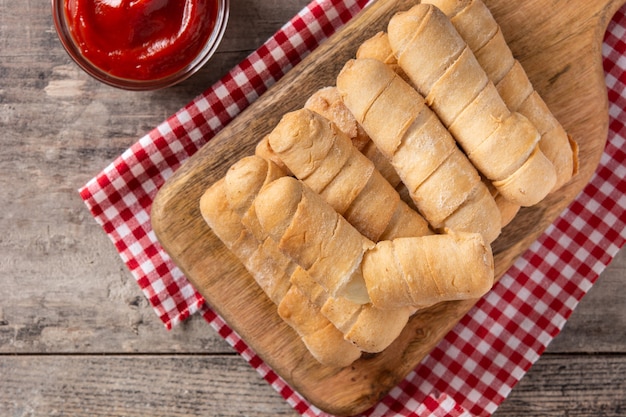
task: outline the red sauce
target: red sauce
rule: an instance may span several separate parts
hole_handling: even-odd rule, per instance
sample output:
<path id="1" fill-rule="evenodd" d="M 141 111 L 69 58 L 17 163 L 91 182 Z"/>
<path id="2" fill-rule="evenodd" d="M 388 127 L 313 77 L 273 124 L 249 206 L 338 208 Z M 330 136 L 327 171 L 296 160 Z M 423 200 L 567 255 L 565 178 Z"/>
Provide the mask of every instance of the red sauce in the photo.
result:
<path id="1" fill-rule="evenodd" d="M 162 78 L 177 72 L 191 63 L 203 48 L 215 26 L 217 17 L 217 6 L 215 0 L 66 0 L 65 5 L 65 12 L 72 34 L 84 57 L 103 71 L 117 77 L 136 80 L 152 80 Z"/>

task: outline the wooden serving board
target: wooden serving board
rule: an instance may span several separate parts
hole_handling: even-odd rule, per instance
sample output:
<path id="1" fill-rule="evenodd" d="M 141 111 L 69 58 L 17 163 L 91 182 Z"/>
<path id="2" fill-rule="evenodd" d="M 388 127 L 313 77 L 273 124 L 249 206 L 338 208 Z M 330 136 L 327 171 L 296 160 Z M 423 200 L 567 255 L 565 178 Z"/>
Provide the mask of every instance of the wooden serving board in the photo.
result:
<path id="1" fill-rule="evenodd" d="M 352 415 L 364 411 L 376 403 L 417 365 L 474 304 L 476 300 L 441 304 L 415 314 L 398 339 L 382 353 L 361 358 L 350 367 L 338 369 L 322 366 L 312 358 L 297 336 L 277 315 L 276 308 L 262 292 L 240 263 L 226 250 L 202 220 L 198 208 L 199 198 L 210 185 L 223 176 L 228 168 L 241 157 L 253 154 L 256 143 L 274 127 L 283 114 L 302 107 L 306 99 L 320 87 L 334 85 L 336 76 L 346 61 L 354 56 L 359 44 L 379 30 L 384 30 L 391 14 L 409 8 L 416 2 L 407 0 L 378 0 L 307 57 L 183 165 L 159 192 L 152 208 L 152 224 L 160 243 L 207 301 L 267 364 L 313 404 L 331 414 Z M 608 129 L 607 96 L 601 59 L 601 43 L 608 21 L 625 0 L 485 0 L 500 25 L 515 55 L 523 65 L 536 89 L 580 147 L 580 172 L 571 182 L 536 206 L 522 210 L 493 245 L 497 277 L 501 276 L 524 251 L 577 195 L 588 182 L 598 163 L 604 148 Z"/>

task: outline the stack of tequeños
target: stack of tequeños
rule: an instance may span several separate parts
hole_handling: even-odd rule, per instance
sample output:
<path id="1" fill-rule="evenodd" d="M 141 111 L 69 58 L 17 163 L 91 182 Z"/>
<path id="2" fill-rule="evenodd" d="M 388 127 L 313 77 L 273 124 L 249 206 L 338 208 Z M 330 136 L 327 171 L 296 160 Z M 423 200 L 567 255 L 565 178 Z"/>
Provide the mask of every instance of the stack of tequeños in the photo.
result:
<path id="1" fill-rule="evenodd" d="M 279 316 L 295 331 L 314 358 L 326 366 L 347 367 L 364 353 L 379 353 L 395 341 L 415 312 L 441 302 L 478 298 L 491 289 L 495 278 L 491 244 L 521 207 L 534 205 L 576 173 L 576 147 L 532 87 L 519 63 L 514 59 L 494 19 L 480 0 L 430 0 L 394 16 L 386 30 L 367 40 L 338 75 L 336 85 L 320 89 L 309 98 L 302 109 L 286 113 L 270 133 L 257 144 L 255 155 L 241 159 L 200 198 L 200 212 L 214 233 L 242 263 L 274 306 Z"/>

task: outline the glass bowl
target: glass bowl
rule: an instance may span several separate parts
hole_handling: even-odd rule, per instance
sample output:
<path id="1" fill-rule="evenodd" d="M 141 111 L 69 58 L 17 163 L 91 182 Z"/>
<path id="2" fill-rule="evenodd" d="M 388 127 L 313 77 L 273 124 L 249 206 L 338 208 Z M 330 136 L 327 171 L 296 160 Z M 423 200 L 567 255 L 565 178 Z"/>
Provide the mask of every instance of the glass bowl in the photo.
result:
<path id="1" fill-rule="evenodd" d="M 181 68 L 169 74 L 154 78 L 145 77 L 139 78 L 124 77 L 115 75 L 99 66 L 86 57 L 77 41 L 72 29 L 71 23 L 65 11 L 65 5 L 68 0 L 52 0 L 52 11 L 54 23 L 58 36 L 64 48 L 75 63 L 87 73 L 96 79 L 111 86 L 128 90 L 156 90 L 174 85 L 186 79 L 197 72 L 212 57 L 220 43 L 226 27 L 229 15 L 229 0 L 215 0 L 216 9 L 215 21 L 212 31 L 197 54 Z"/>

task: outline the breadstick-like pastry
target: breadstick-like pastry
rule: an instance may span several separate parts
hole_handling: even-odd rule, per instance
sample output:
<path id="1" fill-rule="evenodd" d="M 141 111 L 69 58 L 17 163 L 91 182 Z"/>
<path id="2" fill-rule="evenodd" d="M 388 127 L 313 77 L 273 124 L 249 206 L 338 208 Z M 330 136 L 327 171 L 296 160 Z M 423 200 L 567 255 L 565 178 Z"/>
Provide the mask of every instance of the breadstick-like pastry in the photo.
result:
<path id="1" fill-rule="evenodd" d="M 290 286 L 288 268 L 286 267 L 291 261 L 279 251 L 271 249 L 271 241 L 266 245 L 246 229 L 241 222 L 241 217 L 227 204 L 225 180 L 221 179 L 217 182 L 204 193 L 200 201 L 200 208 L 203 218 L 217 236 L 225 245 L 243 264 L 261 288 L 272 301 L 277 304 L 281 301 Z"/>
<path id="2" fill-rule="evenodd" d="M 469 47 L 474 53 L 478 62 L 479 62 L 492 82 L 497 85 L 512 68 L 516 62 L 499 26 L 496 32 L 482 47 L 475 50 Z"/>
<path id="3" fill-rule="evenodd" d="M 363 236 L 318 195 L 300 181 L 291 177 L 282 177 L 263 187 L 255 201 L 256 212 L 260 223 L 272 239 L 278 243 L 280 249 L 306 271 L 333 297 L 343 296 L 351 301 L 362 304 L 369 302 L 367 291 L 358 270 L 364 252 L 373 246 L 372 242 Z"/>
<path id="4" fill-rule="evenodd" d="M 239 215 L 244 226 L 260 241 L 264 241 L 267 237 L 260 227 L 254 209 L 253 203 L 259 191 L 265 184 L 269 183 L 278 178 L 286 175 L 285 171 L 275 164 L 271 162 L 255 156 L 245 157 L 233 164 L 228 170 L 224 178 L 225 186 L 226 198 L 231 209 Z"/>
<path id="5" fill-rule="evenodd" d="M 419 3 L 408 11 L 394 15 L 388 25 L 389 41 L 401 67 L 453 135 L 473 163 L 494 185 L 503 196 L 512 202 L 524 206 L 534 205 L 546 196 L 553 188 L 556 182 L 556 171 L 552 164 L 538 148 L 540 134 L 527 118 L 517 113 L 511 113 L 471 50 L 445 15 L 435 6 Z M 516 147 L 515 157 L 503 163 L 494 155 L 476 150 L 487 142 L 483 149 Z"/>
<path id="6" fill-rule="evenodd" d="M 241 224 L 241 217 L 228 204 L 225 179 L 221 179 L 208 189 L 200 199 L 200 210 L 204 219 L 218 237 L 244 265 L 261 288 L 278 307 L 279 314 L 298 334 L 312 355 L 321 363 L 329 366 L 342 367 L 347 366 L 360 357 L 361 351 L 351 342 L 345 339 L 343 334 L 321 313 L 321 309 L 304 302 L 295 289 L 291 284 L 289 272 L 296 269 L 295 264 L 278 250 L 276 243 L 268 237 L 262 244 Z M 293 314 L 296 309 L 300 310 L 303 314 Z"/>
<path id="7" fill-rule="evenodd" d="M 503 228 L 511 222 L 515 217 L 519 211 L 521 207 L 519 205 L 512 203 L 502 196 L 495 188 L 490 182 L 486 182 L 489 191 L 496 202 L 501 215 L 501 224 Z"/>
<path id="8" fill-rule="evenodd" d="M 577 174 L 578 170 L 578 145 L 574 139 L 565 131 L 563 127 L 554 116 L 537 92 L 535 90 L 522 104 L 518 109 L 519 113 L 523 114 L 537 126 L 541 135 L 541 139 L 539 143 L 539 147 L 549 160 L 553 163 L 557 170 L 557 181 L 553 189 L 555 190 L 561 187 Z"/>
<path id="9" fill-rule="evenodd" d="M 477 187 L 474 190 L 468 197 L 464 204 L 445 220 L 446 227 L 453 230 L 463 231 L 472 230 L 498 230 L 506 226 L 511 219 L 508 207 L 497 200 L 499 195 L 490 194 L 489 185 L 485 183 L 485 186 Z M 485 210 L 484 206 L 491 207 L 493 203 L 494 200 L 499 216 L 494 217 L 492 214 L 493 209 Z M 492 225 L 500 219 L 500 224 Z M 493 240 L 486 239 L 488 242 Z"/>
<path id="10" fill-rule="evenodd" d="M 343 335 L 345 339 L 360 349 L 371 353 L 382 350 L 397 337 L 408 320 L 410 312 L 405 308 L 392 311 L 380 311 L 371 309 L 343 298 L 333 298 L 304 270 L 280 251 L 276 242 L 267 236 L 267 232 L 256 232 L 256 235 L 266 239 L 262 244 L 252 243 L 248 252 L 253 253 L 244 259 L 259 284 L 275 303 L 279 305 L 279 315 L 294 309 L 289 300 L 294 300 L 294 291 L 287 284 L 297 285 L 300 290 Z M 227 184 L 225 201 L 235 202 L 238 212 L 231 206 L 222 210 L 225 216 L 230 209 L 233 213 L 241 213 L 248 218 L 247 228 L 256 230 L 260 226 L 256 218 L 255 203 L 258 193 L 263 185 L 283 176 L 283 171 L 270 162 L 252 156 L 243 158 L 234 164 L 227 172 L 223 181 Z M 321 335 L 330 332 L 329 328 L 312 334 L 296 328 L 307 346 L 312 343 Z M 317 359 L 327 364 L 330 358 L 319 358 L 320 352 Z M 291 298 L 284 300 L 287 291 L 291 293 Z M 410 222 L 412 216 L 404 216 L 405 220 Z M 243 235 L 249 236 L 248 230 L 242 230 Z M 291 321 L 305 319 L 292 317 Z M 363 313 L 367 320 L 358 317 Z M 410 224 L 404 227 L 411 230 Z M 232 219 L 237 222 L 238 216 Z M 338 305 L 344 306 L 339 310 Z"/>
<path id="11" fill-rule="evenodd" d="M 380 237 L 419 236 L 431 233 L 425 220 L 402 201 L 395 190 L 377 171 L 370 168 L 372 163 L 361 156 L 337 125 L 309 109 L 301 109 L 285 115 L 269 136 L 270 144 L 275 153 L 293 173 L 307 177 L 302 181 L 315 191 L 326 197 L 329 204 L 334 205 L 350 224 L 371 240 Z M 401 332 L 413 310 L 407 308 L 380 310 L 366 304 L 359 304 L 342 297 L 330 297 L 326 294 L 320 294 L 319 285 L 312 285 L 311 274 L 299 274 L 292 275 L 292 283 L 299 283 L 303 293 L 310 294 L 312 300 L 316 300 L 325 316 L 353 343 L 362 350 L 372 353 L 379 352 L 388 346 Z M 324 190 L 333 181 L 337 183 L 334 189 L 344 189 L 338 184 L 349 179 L 348 185 L 352 183 L 352 177 L 367 177 L 369 174 L 369 180 L 344 212 L 340 212 L 345 204 L 332 204 L 338 200 Z M 309 163 L 302 165 L 303 154 L 318 154 L 311 146 L 329 150 L 323 161 L 306 158 Z M 337 175 L 348 161 L 353 161 L 350 177 Z M 313 171 L 309 171 L 308 164 L 312 164 L 316 167 Z M 329 149 L 327 144 L 333 142 Z"/>
<path id="12" fill-rule="evenodd" d="M 393 187 L 401 189 L 403 185 L 399 176 L 389 161 L 385 156 L 376 146 L 374 142 L 370 140 L 363 148 L 361 151 L 368 159 L 372 161 L 375 167 L 381 174 Z"/>
<path id="13" fill-rule="evenodd" d="M 354 159 L 353 154 L 358 152 L 346 135 L 341 133 L 337 126 L 318 114 L 308 109 L 302 109 L 285 114 L 277 125 L 268 136 L 270 146 L 283 163 L 290 169 L 297 178 L 307 182 L 308 186 L 315 192 L 319 194 L 338 176 L 348 162 Z M 356 195 L 364 188 L 373 170 L 372 162 L 360 157 L 358 161 L 358 166 L 363 166 L 363 175 L 359 178 L 354 179 L 350 186 L 355 191 L 351 192 Z M 342 196 L 337 196 L 337 209 L 351 205 L 351 200 L 345 201 Z"/>
<path id="14" fill-rule="evenodd" d="M 362 351 L 370 353 L 377 353 L 387 348 L 399 335 L 406 325 L 410 317 L 416 309 L 411 306 L 406 308 L 398 307 L 383 310 L 376 307 L 371 303 L 362 306 L 361 313 L 357 315 L 355 320 L 345 334 L 346 339 L 353 341 Z"/>
<path id="15" fill-rule="evenodd" d="M 272 286 L 283 290 L 274 293 L 270 297 L 278 306 L 279 315 L 296 330 L 307 347 L 318 360 L 330 366 L 345 366 L 357 358 L 360 351 L 376 353 L 384 349 L 396 339 L 415 309 L 412 298 L 404 306 L 381 309 L 368 303 L 363 305 L 342 297 L 333 298 L 316 283 L 312 282 L 311 276 L 330 276 L 346 270 L 342 256 L 331 258 L 336 254 L 361 244 L 362 248 L 359 252 L 364 253 L 374 245 L 363 237 L 316 195 L 299 181 L 290 177 L 280 178 L 264 186 L 250 206 L 256 208 L 261 227 L 269 227 L 265 234 L 270 236 L 262 245 L 244 228 L 236 211 L 229 206 L 225 188 L 226 180 L 221 180 L 207 191 L 200 201 L 203 216 L 229 248 L 234 251 L 264 290 Z M 306 223 L 307 218 L 309 230 L 302 232 L 310 238 L 302 241 L 303 253 L 310 251 L 307 246 L 318 247 L 321 258 L 315 261 L 307 272 L 301 266 L 295 267 L 282 255 L 296 249 L 281 247 L 271 238 L 276 231 L 284 232 L 282 242 L 298 222 Z M 337 224 L 332 237 L 326 248 L 319 247 L 320 238 L 314 234 L 319 230 L 315 217 L 328 218 L 327 207 L 338 218 L 330 224 Z M 351 292 L 356 287 L 365 286 L 362 267 L 360 258 L 351 276 L 358 276 L 345 286 Z M 393 275 L 390 280 L 396 285 L 395 293 L 400 293 L 408 288 L 416 288 L 423 283 L 408 287 L 405 278 Z M 270 214 L 267 202 L 280 213 L 289 213 L 278 218 Z M 255 181 L 246 178 L 245 183 L 252 184 L 251 189 L 256 189 L 261 180 Z M 264 196 L 265 192 L 280 183 L 284 184 Z M 292 207 L 297 199 L 292 197 L 299 191 L 300 195 L 299 202 Z M 293 270 L 289 279 L 285 279 L 287 271 Z M 267 175 L 261 167 L 260 179 Z M 307 197 L 318 201 L 306 201 Z M 373 276 L 370 271 L 369 276 L 370 282 Z M 468 254 L 467 250 L 458 253 Z M 290 185 L 295 187 L 289 192 Z M 343 338 L 340 342 L 337 334 Z M 418 262 L 421 258 L 412 260 Z"/>
<path id="16" fill-rule="evenodd" d="M 399 65 L 389 43 L 388 34 L 385 32 L 381 31 L 363 42 L 358 49 L 356 53 L 356 59 L 375 59 L 384 63 L 387 65 L 402 77 L 405 81 L 410 82 L 410 81 Z"/>
<path id="17" fill-rule="evenodd" d="M 272 162 L 284 171 L 286 175 L 293 175 L 291 173 L 280 159 L 270 147 L 268 138 L 269 137 L 265 136 L 258 142 L 255 148 L 255 155 L 261 158 Z"/>
<path id="18" fill-rule="evenodd" d="M 338 328 L 344 333 L 346 340 L 349 340 L 365 352 L 372 353 L 380 352 L 389 346 L 398 336 L 406 325 L 410 316 L 415 309 L 411 307 L 380 309 L 370 303 L 363 305 L 358 305 L 344 298 L 329 298 L 321 308 L 322 313 Z"/>
<path id="19" fill-rule="evenodd" d="M 496 33 L 499 27 L 491 15 L 485 4 L 481 1 L 469 0 L 424 0 L 420 3 L 431 4 L 439 8 L 451 21 L 459 33 L 464 39 L 468 46 L 475 52 L 488 42 Z"/>
<path id="20" fill-rule="evenodd" d="M 394 252 L 374 256 L 370 261 L 362 260 L 374 246 L 314 193 L 301 182 L 290 177 L 283 177 L 265 186 L 259 194 L 255 203 L 260 222 L 272 238 L 279 242 L 279 246 L 304 268 L 306 263 L 299 255 L 315 248 L 320 256 L 307 271 L 319 284 L 329 289 L 329 295 L 335 298 L 333 290 L 347 294 L 358 285 L 365 285 L 367 293 L 372 292 L 374 308 L 397 310 L 402 307 L 407 307 L 406 318 L 415 305 L 429 305 L 441 301 L 474 297 L 485 292 L 493 282 L 493 261 L 490 248 L 480 234 L 475 233 L 436 235 L 397 239 L 381 243 L 381 247 L 385 247 L 385 243 L 394 243 Z M 377 345 L 367 346 L 368 335 L 381 326 L 370 322 L 371 330 L 366 325 L 376 316 L 383 324 L 388 322 L 385 316 L 374 310 L 367 312 L 367 308 L 358 314 L 358 306 L 347 297 L 347 303 L 337 301 L 331 304 L 326 300 L 322 309 L 327 317 L 339 316 L 346 321 L 336 321 L 338 329 L 350 328 L 345 337 L 359 340 L 364 349 L 375 350 Z M 297 236 L 307 236 L 307 240 L 297 238 L 299 250 L 285 248 L 284 242 L 295 234 L 291 229 L 298 230 Z M 337 225 L 330 237 L 323 231 L 318 216 L 328 225 Z M 323 234 L 328 241 L 325 248 L 320 242 Z M 356 317 L 355 325 L 361 320 L 362 325 L 353 326 L 350 317 Z M 402 274 L 394 274 L 393 267 L 401 268 Z M 344 258 L 344 253 L 352 253 L 349 260 Z M 332 220 L 328 211 L 336 214 L 336 219 Z M 362 272 L 360 279 L 352 278 Z M 359 260 L 356 266 L 353 261 L 355 257 Z M 441 238 L 427 239 L 432 236 Z M 397 313 L 390 313 L 395 318 Z"/>
<path id="21" fill-rule="evenodd" d="M 347 136 L 351 139 L 353 145 L 361 152 L 370 139 L 366 133 L 343 103 L 335 86 L 330 86 L 319 89 L 310 96 L 305 103 L 304 108 L 311 110 L 321 115 L 332 122 Z"/>
<path id="22" fill-rule="evenodd" d="M 357 304 L 343 297 L 331 298 L 303 268 L 298 268 L 291 276 L 290 281 L 292 285 L 299 288 L 302 293 L 308 296 L 309 301 L 316 305 L 331 323 L 344 334 L 345 339 L 351 342 L 361 350 L 370 353 L 377 353 L 388 347 L 399 335 L 407 323 L 410 316 L 414 312 L 414 308 L 402 308 L 382 310 L 369 304 Z"/>
<path id="23" fill-rule="evenodd" d="M 388 36 L 386 32 L 381 31 L 363 42 L 356 51 L 356 59 L 367 59 L 369 58 L 378 60 L 392 67 L 395 72 L 397 65 L 397 60 L 391 48 L 388 40 Z M 398 67 L 397 69 L 402 70 Z"/>
<path id="24" fill-rule="evenodd" d="M 350 60 L 344 67 L 337 78 L 337 86 L 346 105 L 361 124 L 380 150 L 387 156 L 407 187 L 416 207 L 435 229 L 453 226 L 446 221 L 457 212 L 492 220 L 487 222 L 455 219 L 454 226 L 464 225 L 460 230 L 480 233 L 491 243 L 500 233 L 500 215 L 494 200 L 485 192 L 479 193 L 486 198 L 476 199 L 468 198 L 480 192 L 475 188 L 486 188 L 475 168 L 457 147 L 453 138 L 437 117 L 426 105 L 423 97 L 382 62 L 372 59 Z M 468 207 L 476 204 L 481 204 L 476 207 Z"/>
<path id="25" fill-rule="evenodd" d="M 343 338 L 343 334 L 320 313 L 320 309 L 315 305 L 295 286 L 291 286 L 283 299 L 278 306 L 278 315 L 297 332 L 308 349 L 320 363 L 331 366 L 342 367 L 349 365 L 361 356 L 361 351 Z"/>
<path id="26" fill-rule="evenodd" d="M 539 147 L 556 169 L 557 178 L 554 189 L 560 188 L 578 171 L 578 146 L 566 132 L 535 90 L 520 63 L 516 60 L 507 44 L 500 28 L 490 11 L 482 0 L 426 0 L 421 3 L 428 3 L 436 6 L 444 12 L 472 51 L 490 79 L 496 86 L 503 100 L 512 112 L 517 111 L 528 118 L 535 126 L 541 136 Z"/>
<path id="27" fill-rule="evenodd" d="M 306 294 L 309 300 L 316 305 L 321 308 L 330 297 L 327 291 L 322 287 L 301 267 L 297 266 L 290 277 L 290 283 L 296 286 L 301 290 L 303 294 Z M 356 304 L 360 306 L 362 304 Z"/>
<path id="28" fill-rule="evenodd" d="M 325 87 L 314 93 L 307 101 L 304 107 L 321 115 L 332 122 L 347 136 L 351 139 L 353 145 L 369 159 L 372 161 L 375 167 L 391 185 L 395 187 L 400 183 L 400 179 L 390 163 L 376 147 L 367 134 L 347 108 L 341 99 L 336 87 Z"/>
<path id="29" fill-rule="evenodd" d="M 357 59 L 362 59 L 369 58 L 376 59 L 388 65 L 406 81 L 410 84 L 411 82 L 399 66 L 389 43 L 388 36 L 386 32 L 380 32 L 365 41 L 357 51 Z M 494 189 L 493 196 L 500 211 L 501 217 L 501 227 L 503 228 L 511 222 L 519 210 L 520 206 L 512 203 L 506 199 Z M 462 2 L 455 0 L 443 2 L 447 4 L 452 9 Z M 459 211 L 455 217 L 456 220 L 459 220 L 467 224 L 468 218 L 461 216 Z M 483 179 L 485 183 L 490 190 L 494 187 L 489 180 Z M 477 221 L 492 221 L 484 216 Z M 449 219 L 449 227 L 453 228 L 451 219 Z M 478 21 L 474 24 L 483 25 L 484 23 Z M 484 189 L 479 194 L 484 195 Z"/>
<path id="30" fill-rule="evenodd" d="M 448 232 L 447 234 L 426 236 L 417 238 L 401 238 L 390 241 L 378 242 L 375 249 L 369 251 L 365 254 L 362 265 L 363 274 L 373 305 L 382 309 L 400 305 L 429 306 L 444 301 L 478 298 L 483 295 L 492 287 L 494 280 L 494 264 L 490 246 L 484 240 L 480 234 Z M 405 284 L 406 292 L 398 290 L 397 281 Z M 381 271 L 388 272 L 381 276 Z"/>
<path id="31" fill-rule="evenodd" d="M 342 297 L 335 298 L 330 296 L 308 273 L 300 268 L 289 278 L 292 285 L 298 287 L 303 294 L 307 294 L 311 302 L 320 308 L 323 314 L 342 332 L 346 334 L 354 324 L 358 315 L 362 312 L 366 304 L 358 304 L 350 301 Z"/>
<path id="32" fill-rule="evenodd" d="M 497 83 L 496 87 L 500 95 L 511 111 L 518 111 L 526 99 L 533 93 L 534 89 L 530 81 L 526 72 L 519 61 L 516 60 L 507 74 Z"/>
<path id="33" fill-rule="evenodd" d="M 408 208 L 397 192 L 374 166 L 373 162 L 360 153 L 345 134 L 331 121 L 311 110 L 301 109 L 285 115 L 269 136 L 270 145 L 275 153 L 292 172 L 331 206 L 362 234 L 371 240 L 376 241 L 384 234 L 389 235 L 389 230 L 402 230 L 405 235 L 419 236 L 431 233 L 425 220 L 416 212 Z"/>

